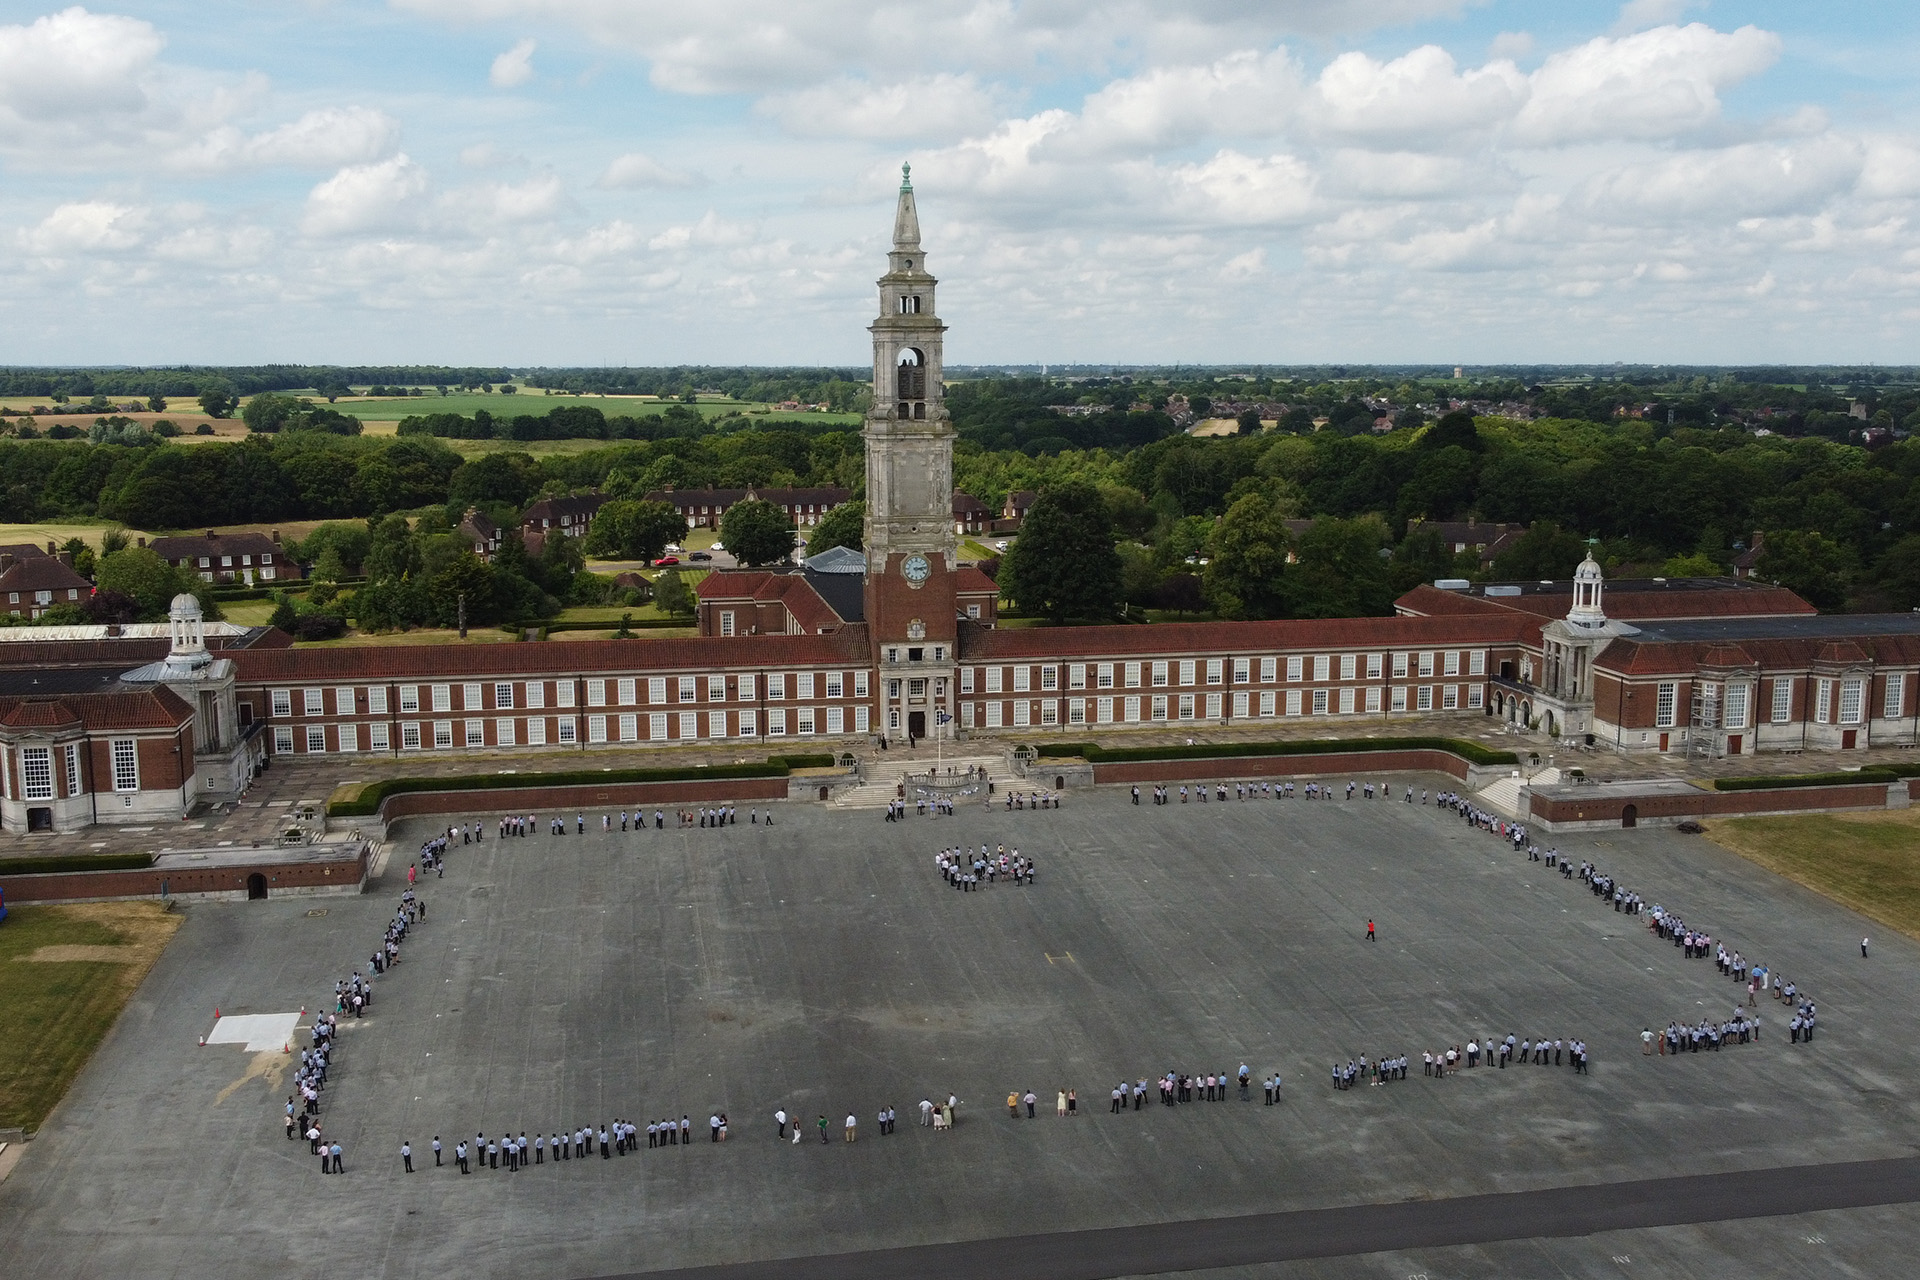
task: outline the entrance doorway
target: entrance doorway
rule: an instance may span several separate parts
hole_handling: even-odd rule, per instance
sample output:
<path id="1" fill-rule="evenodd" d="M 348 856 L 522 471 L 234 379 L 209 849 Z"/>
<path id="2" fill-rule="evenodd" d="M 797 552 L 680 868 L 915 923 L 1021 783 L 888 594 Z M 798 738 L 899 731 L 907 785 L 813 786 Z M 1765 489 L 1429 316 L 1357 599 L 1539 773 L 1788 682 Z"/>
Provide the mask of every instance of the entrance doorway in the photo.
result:
<path id="1" fill-rule="evenodd" d="M 27 828 L 29 832 L 53 832 L 53 810 L 49 807 L 34 807 L 27 810 Z"/>
<path id="2" fill-rule="evenodd" d="M 1637 826 L 1637 805 L 1629 803 L 1623 807 L 1621 824 L 1623 828 L 1633 828 Z"/>
<path id="3" fill-rule="evenodd" d="M 1844 730 L 1842 733 L 1842 749 L 1851 750 L 1856 748 L 1858 735 L 1856 730 Z"/>
<path id="4" fill-rule="evenodd" d="M 263 900 L 267 898 L 268 894 L 266 878 L 262 873 L 255 872 L 249 875 L 247 879 L 247 895 L 249 900 Z"/>
<path id="5" fill-rule="evenodd" d="M 908 731 L 911 738 L 917 741 L 923 739 L 926 735 L 926 713 L 922 711 L 910 711 L 908 715 Z"/>

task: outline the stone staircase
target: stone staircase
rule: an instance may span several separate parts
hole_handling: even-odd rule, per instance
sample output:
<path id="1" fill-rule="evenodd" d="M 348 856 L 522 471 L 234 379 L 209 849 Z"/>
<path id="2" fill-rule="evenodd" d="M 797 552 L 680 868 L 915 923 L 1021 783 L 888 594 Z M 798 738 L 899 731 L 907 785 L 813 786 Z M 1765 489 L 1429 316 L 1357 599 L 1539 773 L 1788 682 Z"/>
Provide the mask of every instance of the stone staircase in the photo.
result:
<path id="1" fill-rule="evenodd" d="M 909 757 L 903 754 L 874 756 L 863 760 L 863 780 L 860 785 L 841 790 L 830 802 L 833 807 L 849 809 L 883 809 L 894 797 L 903 777 L 910 773 L 923 773 L 935 767 L 935 758 L 930 752 Z M 949 755 L 939 762 L 943 775 L 948 769 L 963 779 L 969 767 L 984 770 L 990 780 L 1001 790 L 1020 781 L 1004 755 Z"/>
<path id="2" fill-rule="evenodd" d="M 1561 773 L 1557 768 L 1546 768 L 1528 778 L 1504 776 L 1475 794 L 1475 801 L 1480 807 L 1500 813 L 1510 818 L 1520 818 L 1520 793 L 1528 786 L 1549 786 L 1560 782 Z"/>

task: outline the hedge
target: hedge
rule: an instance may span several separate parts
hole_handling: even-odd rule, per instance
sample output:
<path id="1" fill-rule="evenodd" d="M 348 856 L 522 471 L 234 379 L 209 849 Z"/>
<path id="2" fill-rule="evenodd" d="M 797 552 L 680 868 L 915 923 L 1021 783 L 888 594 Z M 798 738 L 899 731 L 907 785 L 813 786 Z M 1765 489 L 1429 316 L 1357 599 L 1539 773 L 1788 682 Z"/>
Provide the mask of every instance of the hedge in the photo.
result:
<path id="1" fill-rule="evenodd" d="M 1455 754 L 1476 765 L 1491 766 L 1518 764 L 1513 752 L 1495 751 L 1468 740 L 1431 737 L 1407 737 L 1177 745 L 1111 749 L 1088 743 L 1044 744 L 1037 749 L 1041 757 L 1079 756 L 1093 763 L 1334 754 L 1338 753 L 1419 750 L 1438 750 Z"/>
<path id="2" fill-rule="evenodd" d="M 368 785 L 353 799 L 328 802 L 329 817 L 373 816 L 389 796 L 408 793 L 474 790 L 487 791 L 555 786 L 576 786 L 720 779 L 786 778 L 794 767 L 819 767 L 833 763 L 833 756 L 772 757 L 763 763 L 694 767 L 570 770 L 529 773 L 469 775 L 385 779 Z"/>
<path id="3" fill-rule="evenodd" d="M 121 853 L 117 854 L 84 854 L 50 855 L 0 859 L 0 876 L 145 869 L 153 867 L 153 855 L 146 853 Z"/>
<path id="4" fill-rule="evenodd" d="M 1719 791 L 1735 791 L 1796 788 L 1860 784 L 1886 785 L 1908 777 L 1920 776 L 1920 766 L 1907 765 L 1885 766 L 1875 765 L 1856 770 L 1794 775 L 1723 778 L 1713 780 L 1713 788 Z"/>
<path id="5" fill-rule="evenodd" d="M 618 631 L 623 624 L 617 619 L 606 621 L 568 621 L 543 624 L 543 629 L 549 634 L 574 631 Z M 690 616 L 682 619 L 666 618 L 635 619 L 625 624 L 628 629 L 636 632 L 649 629 L 689 628 L 697 625 L 696 619 Z"/>

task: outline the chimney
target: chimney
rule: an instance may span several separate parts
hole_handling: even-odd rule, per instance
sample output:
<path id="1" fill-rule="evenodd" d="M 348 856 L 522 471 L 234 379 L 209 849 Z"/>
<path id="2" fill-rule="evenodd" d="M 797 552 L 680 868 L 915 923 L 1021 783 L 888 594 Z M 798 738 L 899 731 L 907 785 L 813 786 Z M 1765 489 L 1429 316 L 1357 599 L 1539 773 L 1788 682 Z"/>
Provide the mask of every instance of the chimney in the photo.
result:
<path id="1" fill-rule="evenodd" d="M 56 543 L 52 541 L 48 541 L 46 548 L 48 555 L 54 555 L 56 551 Z"/>
<path id="2" fill-rule="evenodd" d="M 143 536 L 137 537 L 137 546 L 144 549 L 147 545 L 147 539 Z"/>
<path id="3" fill-rule="evenodd" d="M 282 539 L 280 530 L 275 529 L 270 532 L 270 539 L 274 544 L 279 544 Z"/>
<path id="4" fill-rule="evenodd" d="M 57 560 L 64 566 L 71 568 L 73 563 L 73 556 L 71 552 L 61 551 L 57 553 Z"/>
<path id="5" fill-rule="evenodd" d="M 206 532 L 206 538 L 209 540 L 215 540 L 217 537 L 217 531 L 209 528 Z"/>

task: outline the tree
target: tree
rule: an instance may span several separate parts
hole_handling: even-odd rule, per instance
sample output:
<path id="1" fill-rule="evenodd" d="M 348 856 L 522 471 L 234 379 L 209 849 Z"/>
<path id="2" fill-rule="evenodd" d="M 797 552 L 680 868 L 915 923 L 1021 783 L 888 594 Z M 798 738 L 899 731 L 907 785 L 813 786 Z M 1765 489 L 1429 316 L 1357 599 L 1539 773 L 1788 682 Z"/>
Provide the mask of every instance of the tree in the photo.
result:
<path id="1" fill-rule="evenodd" d="M 1286 509 L 1262 494 L 1249 494 L 1232 504 L 1213 533 L 1204 583 L 1216 610 L 1225 618 L 1264 619 L 1286 617 L 1285 579 L 1293 541 L 1285 521 Z"/>
<path id="2" fill-rule="evenodd" d="M 165 412 L 167 408 L 167 401 L 164 395 L 156 392 L 150 395 L 147 402 L 149 411 L 156 413 Z"/>
<path id="3" fill-rule="evenodd" d="M 1492 568 L 1496 579 L 1520 581 L 1568 579 L 1587 552 L 1584 542 L 1575 535 L 1562 529 L 1552 521 L 1538 521 L 1496 557 Z"/>
<path id="4" fill-rule="evenodd" d="M 273 596 L 275 603 L 269 619 L 269 625 L 291 635 L 296 632 L 298 624 L 298 614 L 293 601 L 283 592 L 275 592 Z"/>
<path id="5" fill-rule="evenodd" d="M 1261 432 L 1262 423 L 1258 410 L 1250 408 L 1241 412 L 1237 417 L 1236 421 L 1238 433 L 1244 435 L 1257 435 Z"/>
<path id="6" fill-rule="evenodd" d="M 172 599 L 178 594 L 204 585 L 197 579 L 183 580 L 181 573 L 151 549 L 142 547 L 119 550 L 101 557 L 96 568 L 96 585 L 100 590 L 120 593 L 133 601 L 142 620 L 158 620 L 167 616 Z"/>
<path id="7" fill-rule="evenodd" d="M 312 577 L 320 582 L 337 583 L 349 575 L 338 548 L 333 546 L 328 546 L 315 561 L 312 570 Z"/>
<path id="8" fill-rule="evenodd" d="M 420 571 L 420 555 L 406 517 L 394 513 L 382 519 L 371 529 L 371 540 L 364 564 L 367 576 L 374 581 L 398 580 Z"/>
<path id="9" fill-rule="evenodd" d="M 795 545 L 794 530 L 786 514 L 780 507 L 762 500 L 748 500 L 736 503 L 722 516 L 721 533 L 725 546 L 741 564 L 750 566 L 779 563 L 790 555 Z"/>
<path id="10" fill-rule="evenodd" d="M 669 569 L 658 575 L 653 584 L 654 603 L 664 612 L 672 616 L 682 616 L 691 615 L 695 608 L 694 596 L 677 569 Z"/>
<path id="11" fill-rule="evenodd" d="M 240 411 L 240 417 L 247 425 L 247 430 L 269 436 L 287 424 L 287 420 L 300 411 L 302 404 L 291 396 L 259 395 L 246 402 L 248 406 Z"/>
<path id="12" fill-rule="evenodd" d="M 199 394 L 198 402 L 204 413 L 213 418 L 222 419 L 229 417 L 237 403 L 234 397 L 225 389 L 210 389 Z"/>
<path id="13" fill-rule="evenodd" d="M 1122 599 L 1120 558 L 1115 549 L 1109 508 L 1096 487 L 1083 481 L 1072 481 L 1042 491 L 1028 513 L 1020 535 L 1008 553 L 998 580 L 1002 593 L 1027 613 L 1042 615 L 1057 623 L 1072 619 L 1104 620 L 1117 613 Z"/>
<path id="14" fill-rule="evenodd" d="M 1754 576 L 1790 589 L 1823 611 L 1843 608 L 1859 566 L 1852 548 L 1819 532 L 1790 531 L 1767 531 L 1754 567 Z"/>
<path id="15" fill-rule="evenodd" d="M 650 562 L 660 557 L 666 547 L 685 532 L 685 522 L 673 506 L 663 501 L 644 501 L 622 499 L 604 503 L 594 517 L 585 540 L 584 553 L 601 558 L 638 559 Z"/>
<path id="16" fill-rule="evenodd" d="M 864 524 L 866 505 L 864 501 L 850 501 L 838 505 L 822 517 L 809 536 L 807 546 L 809 556 L 816 555 L 834 547 L 844 547 L 857 551 L 864 550 Z"/>
<path id="17" fill-rule="evenodd" d="M 1347 520 L 1321 517 L 1297 540 L 1298 563 L 1289 572 L 1286 589 L 1291 617 L 1303 618 L 1379 616 L 1391 613 L 1392 599 L 1385 562 L 1380 554 L 1386 541 L 1386 530 L 1376 516 Z"/>

